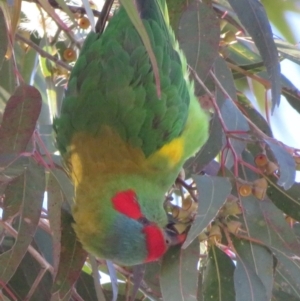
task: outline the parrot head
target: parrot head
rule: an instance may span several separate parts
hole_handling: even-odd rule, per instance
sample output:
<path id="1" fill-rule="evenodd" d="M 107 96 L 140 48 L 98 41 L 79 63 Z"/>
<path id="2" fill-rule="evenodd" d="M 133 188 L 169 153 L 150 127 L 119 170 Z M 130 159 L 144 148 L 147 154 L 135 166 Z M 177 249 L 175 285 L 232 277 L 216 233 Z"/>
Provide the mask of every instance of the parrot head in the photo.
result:
<path id="1" fill-rule="evenodd" d="M 96 229 L 101 229 L 101 232 L 94 233 L 93 237 L 88 237 L 83 229 L 78 224 L 74 226 L 76 232 L 79 238 L 84 245 L 88 246 L 88 251 L 98 256 L 115 262 L 122 265 L 132 265 L 150 262 L 157 260 L 165 253 L 170 246 L 184 243 L 185 235 L 179 235 L 173 230 L 161 224 L 159 216 L 151 216 L 147 215 L 147 209 L 144 213 L 140 204 L 142 203 L 137 194 L 131 189 L 117 192 L 111 199 L 113 214 L 107 212 L 106 216 L 110 216 L 112 218 L 110 223 L 103 223 Z M 89 244 L 84 240 L 89 239 Z M 75 210 L 75 216 L 77 215 Z"/>
<path id="2" fill-rule="evenodd" d="M 147 216 L 147 209 L 145 213 L 141 207 L 142 202 L 134 190 L 130 189 L 116 193 L 112 199 L 113 208 L 118 212 L 118 219 L 116 221 L 115 226 L 120 230 L 116 232 L 119 234 L 117 245 L 119 243 L 122 250 L 122 257 L 126 248 L 129 256 L 125 256 L 126 261 L 130 258 L 138 263 L 155 261 L 161 257 L 167 250 L 169 246 L 175 245 L 183 242 L 184 238 L 167 227 L 161 227 L 161 225 L 156 222 L 157 216 Z"/>

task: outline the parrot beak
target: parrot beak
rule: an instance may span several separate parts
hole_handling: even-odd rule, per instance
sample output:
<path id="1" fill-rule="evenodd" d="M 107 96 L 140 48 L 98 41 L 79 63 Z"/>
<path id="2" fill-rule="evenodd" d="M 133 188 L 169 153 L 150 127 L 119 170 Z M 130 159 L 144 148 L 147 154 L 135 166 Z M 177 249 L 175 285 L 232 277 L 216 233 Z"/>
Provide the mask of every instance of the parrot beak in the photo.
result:
<path id="1" fill-rule="evenodd" d="M 179 244 L 183 244 L 184 240 L 185 241 L 187 234 L 185 233 L 180 234 L 175 231 L 174 230 L 169 228 L 165 228 L 164 230 L 165 240 L 168 246 L 174 246 Z"/>

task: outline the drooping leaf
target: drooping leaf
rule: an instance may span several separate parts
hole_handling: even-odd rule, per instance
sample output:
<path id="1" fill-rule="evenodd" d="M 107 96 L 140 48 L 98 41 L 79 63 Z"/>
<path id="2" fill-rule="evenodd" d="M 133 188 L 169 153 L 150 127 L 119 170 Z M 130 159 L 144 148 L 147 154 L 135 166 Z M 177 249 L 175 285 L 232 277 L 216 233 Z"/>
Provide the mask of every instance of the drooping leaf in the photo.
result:
<path id="1" fill-rule="evenodd" d="M 278 185 L 283 187 L 286 190 L 290 188 L 294 183 L 295 182 L 296 170 L 296 165 L 294 160 L 290 153 L 281 145 L 276 141 L 270 139 L 266 139 L 263 141 L 265 141 L 271 150 L 273 154 L 276 159 L 279 166 L 279 171 L 280 173 L 279 178 L 277 182 Z"/>
<path id="2" fill-rule="evenodd" d="M 282 93 L 283 95 L 292 107 L 299 113 L 300 113 L 300 92 L 286 77 L 282 76 L 283 80 L 283 84 Z"/>
<path id="3" fill-rule="evenodd" d="M 235 266 L 232 260 L 224 253 L 216 247 L 212 246 L 209 252 L 208 263 L 206 264 L 203 276 L 203 301 L 208 301 L 215 300 L 230 301 L 235 300 L 235 294 L 233 278 Z"/>
<path id="4" fill-rule="evenodd" d="M 160 278 L 159 280 L 160 269 L 161 267 L 159 262 L 152 262 L 146 265 L 146 270 L 144 276 L 144 280 L 146 284 L 151 290 L 154 296 L 161 297 Z"/>
<path id="5" fill-rule="evenodd" d="M 23 197 L 23 190 L 20 188 L 24 186 L 24 174 L 22 173 L 21 175 L 10 181 L 5 190 L 5 198 L 3 201 L 3 212 L 2 219 L 5 221 L 13 218 L 18 214 L 20 210 L 20 206 L 22 205 Z M 21 187 L 17 190 L 16 187 Z M 24 168 L 23 166 L 23 170 L 24 172 Z"/>
<path id="6" fill-rule="evenodd" d="M 264 287 L 264 291 L 259 283 L 260 289 L 264 296 L 266 296 L 269 301 L 272 295 L 273 283 L 273 256 L 271 252 L 264 247 L 249 241 L 233 239 L 234 246 L 238 254 L 238 259 L 244 263 L 241 264 L 245 264 L 253 271 L 249 273 L 255 273 L 260 280 Z M 256 300 L 261 300 L 260 298 L 256 297 Z M 236 271 L 238 274 L 239 266 Z M 257 289 L 251 288 L 255 291 Z"/>
<path id="7" fill-rule="evenodd" d="M 273 134 L 269 124 L 268 123 L 265 119 L 254 107 L 250 102 L 245 100 L 245 96 L 240 94 L 238 96 L 239 103 L 239 107 L 242 113 L 246 116 L 263 132 L 270 137 L 273 137 Z"/>
<path id="8" fill-rule="evenodd" d="M 50 173 L 48 178 L 47 185 L 48 202 L 47 203 L 48 211 L 48 215 L 53 243 L 53 266 L 54 274 L 55 276 L 58 270 L 61 248 L 61 208 L 64 198 L 61 190 L 59 185 L 57 181 L 54 177 L 52 173 Z"/>
<path id="9" fill-rule="evenodd" d="M 284 291 L 280 289 L 277 289 L 273 291 L 273 296 L 272 301 L 283 301 L 287 300 L 292 301 L 299 301 L 300 299 L 291 294 Z"/>
<path id="10" fill-rule="evenodd" d="M 217 115 L 218 114 L 214 114 L 211 120 L 210 125 L 210 132 L 208 140 L 205 144 L 195 156 L 186 161 L 184 166 L 187 179 L 193 174 L 198 174 L 202 171 L 203 167 L 215 158 L 220 151 L 222 147 L 222 137 L 223 135 L 220 121 Z"/>
<path id="11" fill-rule="evenodd" d="M 14 50 L 14 54 L 18 63 L 18 70 L 20 73 L 24 82 L 25 83 L 29 85 L 36 71 L 35 69 L 36 67 L 37 53 L 34 49 L 30 48 L 29 49 L 25 49 L 19 43 L 15 43 Z"/>
<path id="12" fill-rule="evenodd" d="M 300 222 L 300 201 L 299 197 L 300 193 L 300 183 L 295 183 L 290 189 L 286 190 L 276 184 L 277 179 L 273 176 L 268 177 L 269 183 L 268 190 L 267 188 L 266 194 L 275 205 L 286 214 L 291 217 Z"/>
<path id="13" fill-rule="evenodd" d="M 72 227 L 73 220 L 72 216 L 68 213 L 62 209 L 61 218 L 61 245 L 60 262 L 56 276 L 54 282 L 52 289 L 52 296 L 53 300 L 59 300 L 65 298 L 69 295 L 72 288 L 74 284 L 80 275 L 81 270 L 87 256 L 87 252 L 83 249 L 81 245 L 77 239 L 76 235 Z"/>
<path id="14" fill-rule="evenodd" d="M 234 282 L 236 297 L 235 301 L 257 301 L 255 300 L 267 301 L 269 300 L 267 296 L 265 288 L 262 282 L 250 265 L 248 263 L 238 256 L 236 258 L 236 266 L 234 274 Z"/>
<path id="15" fill-rule="evenodd" d="M 267 70 L 269 75 L 272 86 L 271 88 L 273 109 L 274 110 L 275 106 L 279 105 L 281 92 L 280 69 L 280 65 L 278 61 L 278 55 L 271 28 L 269 21 L 263 6 L 259 1 L 255 0 L 228 0 L 241 22 L 251 36 L 263 59 Z"/>
<path id="16" fill-rule="evenodd" d="M 239 110 L 232 102 L 228 97 L 229 96 L 234 102 L 237 98 L 236 91 L 232 75 L 225 62 L 223 58 L 218 58 L 215 62 L 215 74 L 223 88 L 228 95 L 223 94 L 224 93 L 219 86 L 216 90 L 216 98 L 226 129 L 222 130 L 233 131 L 238 131 L 247 132 L 249 128 L 248 124 L 242 113 Z M 234 162 L 234 156 L 231 149 L 227 147 L 223 154 L 225 161 L 225 166 L 229 169 L 233 166 Z M 235 139 L 231 139 L 231 146 L 234 150 L 237 155 L 241 154 L 244 149 L 246 145 L 244 141 L 239 140 Z"/>
<path id="17" fill-rule="evenodd" d="M 299 47 L 298 49 L 296 45 L 293 45 L 284 40 L 280 39 L 275 39 L 274 41 L 277 47 L 278 52 L 285 58 L 286 58 L 295 63 L 299 65 L 300 63 L 300 52 Z"/>
<path id="18" fill-rule="evenodd" d="M 68 202 L 68 203 L 71 207 L 73 203 L 74 193 L 74 188 L 70 180 L 65 172 L 60 169 L 52 169 L 51 172 L 53 176 L 56 180 L 59 185 L 61 190 L 63 193 L 65 198 Z"/>
<path id="19" fill-rule="evenodd" d="M 6 25 L 4 14 L 1 8 L 0 9 L 0 42 L 1 40 L 0 49 L 0 69 L 1 71 L 3 61 L 7 50 L 8 44 L 7 28 Z"/>
<path id="20" fill-rule="evenodd" d="M 1 143 L 0 148 L 0 154 L 18 154 L 24 151 L 32 135 L 35 128 L 37 119 L 40 113 L 42 100 L 39 91 L 34 87 L 26 85 L 21 85 L 16 90 L 13 96 L 8 101 L 4 113 L 0 129 L 0 139 Z"/>
<path id="21" fill-rule="evenodd" d="M 195 71 L 200 78 L 204 81 L 215 60 L 218 55 L 219 42 L 220 38 L 220 30 L 219 21 L 214 11 L 205 2 L 195 1 L 190 2 L 182 14 L 178 31 L 178 38 L 180 46 L 186 56 L 188 65 Z M 200 91 L 202 88 L 196 81 L 195 90 L 196 95 L 199 95 Z"/>
<path id="22" fill-rule="evenodd" d="M 197 190 L 199 194 L 198 212 L 192 225 L 188 233 L 185 243 L 183 244 L 183 248 L 185 248 L 203 231 L 217 214 L 219 210 L 222 206 L 230 193 L 231 189 L 231 185 L 228 179 L 220 177 L 202 176 L 198 176 L 196 175 L 193 177 L 197 185 Z"/>
<path id="23" fill-rule="evenodd" d="M 131 299 L 133 299 L 134 300 L 137 294 L 143 280 L 145 272 L 146 266 L 145 264 L 140 264 L 133 267 L 133 288 L 131 294 Z"/>
<path id="24" fill-rule="evenodd" d="M 33 301 L 50 300 L 50 293 L 52 282 L 52 276 L 49 270 L 45 270 L 45 267 L 42 267 L 38 261 L 29 253 L 31 252 L 26 252 L 15 273 L 7 285 L 10 292 L 10 294 L 4 289 L 1 291 L 9 297 L 6 301 L 17 300 L 28 300 Z M 10 298 L 12 293 L 17 299 Z"/>
<path id="25" fill-rule="evenodd" d="M 278 252 L 276 252 L 276 258 L 278 259 L 278 263 L 276 267 L 276 278 L 275 280 L 278 286 L 290 293 L 299 299 L 300 299 L 300 265 L 299 260 L 298 258 L 294 258 Z"/>
<path id="26" fill-rule="evenodd" d="M 106 263 L 107 267 L 110 277 L 111 284 L 112 290 L 112 301 L 116 301 L 118 296 L 118 279 L 116 270 L 113 264 L 110 260 L 107 260 Z"/>
<path id="27" fill-rule="evenodd" d="M 184 250 L 177 246 L 169 249 L 163 259 L 161 269 L 160 279 L 162 295 L 164 300 L 193 301 L 197 301 L 198 279 L 198 273 L 197 264 L 199 260 L 199 243 L 196 241 L 191 244 Z"/>
<path id="28" fill-rule="evenodd" d="M 97 262 L 95 257 L 93 255 L 89 254 L 89 261 L 91 265 L 93 279 L 95 291 L 96 291 L 97 299 L 97 301 L 106 301 L 105 296 L 100 283 L 100 277 L 101 277 L 99 273 L 99 266 Z M 112 297 L 112 301 L 115 301 L 114 297 L 113 299 Z"/>
<path id="29" fill-rule="evenodd" d="M 240 67 L 245 70 L 255 72 L 255 70 L 260 70 L 264 69 L 264 64 L 263 66 L 262 58 L 249 47 L 247 47 L 247 44 L 239 42 L 233 43 L 228 46 L 226 60 L 232 62 L 233 62 Z M 238 73 L 234 70 L 232 70 L 234 78 L 236 79 L 245 75 L 241 75 L 237 76 Z"/>
<path id="30" fill-rule="evenodd" d="M 236 93 L 236 89 L 233 78 L 232 74 L 226 63 L 226 61 L 221 57 L 217 57 L 214 64 L 214 69 L 215 75 L 226 92 L 230 97 L 231 99 L 236 100 L 237 96 Z M 217 94 L 221 94 L 219 96 L 220 100 L 219 98 L 218 102 L 220 108 L 226 99 L 228 99 L 227 95 L 223 95 L 225 94 L 220 90 L 220 87 L 218 87 L 217 92 Z"/>
<path id="31" fill-rule="evenodd" d="M 270 200 L 266 199 L 261 201 L 252 196 L 251 196 L 241 198 L 246 228 L 250 237 L 258 240 L 271 249 L 274 254 L 281 253 L 288 256 L 300 255 L 300 245 L 293 231 L 289 227 L 282 213 Z"/>
<path id="32" fill-rule="evenodd" d="M 39 221 L 45 189 L 45 174 L 43 168 L 39 166 L 31 159 L 29 165 L 25 168 L 23 176 L 19 177 L 17 180 L 13 182 L 14 188 L 8 196 L 9 197 L 16 198 L 22 197 L 21 203 L 22 201 L 18 223 L 18 231 L 16 234 L 15 242 L 11 250 L 10 250 L 0 255 L 0 277 L 3 282 L 7 282 L 13 275 L 31 243 Z"/>
<path id="33" fill-rule="evenodd" d="M 94 281 L 92 276 L 84 272 L 81 272 L 81 273 L 76 284 L 76 289 L 79 294 L 83 299 L 85 301 L 92 301 L 97 300 L 97 297 L 96 292 L 94 286 Z"/>

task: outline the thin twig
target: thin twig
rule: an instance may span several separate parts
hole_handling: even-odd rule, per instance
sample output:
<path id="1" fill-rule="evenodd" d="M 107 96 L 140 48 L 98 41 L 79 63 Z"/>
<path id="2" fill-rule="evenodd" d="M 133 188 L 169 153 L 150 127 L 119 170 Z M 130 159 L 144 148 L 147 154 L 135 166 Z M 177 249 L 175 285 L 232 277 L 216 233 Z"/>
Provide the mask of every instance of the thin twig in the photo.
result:
<path id="1" fill-rule="evenodd" d="M 182 186 L 188 191 L 192 198 L 195 203 L 198 203 L 198 200 L 195 194 L 194 195 L 195 188 L 194 188 L 189 185 L 183 180 L 179 178 L 177 178 L 176 181 L 176 183 L 181 185 Z"/>
<path id="2" fill-rule="evenodd" d="M 40 56 L 48 59 L 52 61 L 58 65 L 69 71 L 73 70 L 72 69 L 71 66 L 51 55 L 47 52 L 42 49 L 36 44 L 30 40 L 24 37 L 18 33 L 16 33 L 16 39 L 25 43 L 36 51 Z"/>
<path id="3" fill-rule="evenodd" d="M 236 65 L 229 62 L 226 62 L 227 66 L 231 69 L 236 71 L 246 76 L 255 80 L 261 84 L 267 89 L 269 89 L 271 84 L 270 83 L 270 82 L 266 80 L 251 72 L 244 69 L 239 66 Z"/>
<path id="4" fill-rule="evenodd" d="M 151 299 L 156 300 L 160 300 L 161 296 L 152 291 L 152 289 L 144 282 L 146 281 L 142 281 L 140 286 L 140 290 L 147 296 Z M 130 272 L 124 268 L 120 266 L 114 264 L 114 266 L 117 272 L 118 272 L 124 276 L 131 280 L 133 279 L 133 273 Z"/>
<path id="5" fill-rule="evenodd" d="M 71 29 L 61 18 L 55 11 L 51 5 L 49 4 L 47 0 L 37 0 L 37 3 L 38 7 L 44 8 L 43 9 L 52 19 L 56 24 L 58 28 L 59 28 L 66 34 L 70 41 L 78 47 L 78 49 L 81 49 L 81 45 L 82 46 L 75 37 L 73 32 Z"/>
<path id="6" fill-rule="evenodd" d="M 24 300 L 23 298 L 23 301 L 27 301 L 31 299 L 32 295 L 36 292 L 35 291 L 39 284 L 42 279 L 47 271 L 47 269 L 43 267 L 42 267 L 33 283 L 30 288 L 30 289 L 25 298 Z"/>
<path id="7" fill-rule="evenodd" d="M 114 0 L 106 0 L 102 9 L 99 17 L 95 26 L 95 31 L 100 34 L 104 31 L 105 26 L 107 19 L 108 21 L 109 14 L 111 10 L 111 8 L 113 4 Z"/>
<path id="8" fill-rule="evenodd" d="M 215 82 L 221 90 L 226 96 L 226 97 L 230 99 L 235 107 L 239 110 L 235 102 L 231 97 L 212 71 L 210 71 L 210 75 L 211 75 Z M 261 138 L 266 139 L 270 139 L 270 137 L 266 135 L 263 131 L 258 128 L 257 125 L 252 122 L 248 117 L 244 115 L 244 117 L 249 124 L 252 128 Z M 209 91 L 209 95 L 213 97 L 212 93 L 207 89 Z"/>
<path id="9" fill-rule="evenodd" d="M 71 12 L 75 14 L 85 15 L 86 13 L 86 11 L 84 7 L 71 5 L 67 5 Z M 64 12 L 63 8 L 54 0 L 48 0 L 49 4 L 55 9 L 59 9 L 63 11 Z M 93 15 L 96 17 L 100 17 L 101 14 L 98 10 L 92 9 Z M 33 2 L 38 3 L 38 1 L 36 0 Z"/>
<path id="10" fill-rule="evenodd" d="M 43 258 L 39 252 L 30 245 L 29 245 L 27 250 L 31 255 L 41 266 L 43 268 L 47 270 L 53 275 L 53 267 Z M 0 220 L 0 223 L 7 232 L 15 238 L 17 238 L 18 234 L 18 232 L 10 225 L 4 221 Z"/>

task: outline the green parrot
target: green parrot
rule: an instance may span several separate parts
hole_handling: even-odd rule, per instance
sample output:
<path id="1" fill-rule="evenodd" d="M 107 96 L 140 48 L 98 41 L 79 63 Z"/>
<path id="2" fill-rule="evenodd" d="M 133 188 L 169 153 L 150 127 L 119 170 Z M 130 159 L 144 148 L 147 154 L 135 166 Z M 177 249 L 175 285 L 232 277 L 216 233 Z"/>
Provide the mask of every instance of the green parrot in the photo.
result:
<path id="1" fill-rule="evenodd" d="M 148 34 L 158 67 L 161 92 L 159 97 L 151 63 L 143 42 L 123 7 L 119 7 L 102 35 L 91 31 L 87 37 L 78 59 L 72 71 L 62 105 L 60 117 L 54 120 L 54 128 L 58 147 L 75 187 L 75 200 L 73 208 L 74 228 L 77 236 L 85 249 L 92 254 L 125 265 L 133 265 L 157 260 L 165 253 L 169 245 L 176 241 L 166 228 L 167 216 L 163 206 L 166 192 L 174 182 L 185 161 L 196 153 L 208 139 L 208 116 L 200 106 L 189 77 L 186 59 L 181 51 L 170 27 L 165 0 L 136 0 L 135 4 Z"/>

